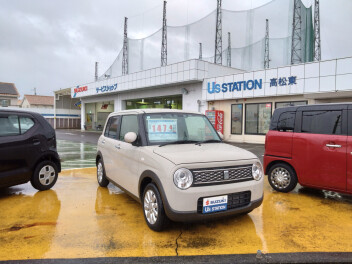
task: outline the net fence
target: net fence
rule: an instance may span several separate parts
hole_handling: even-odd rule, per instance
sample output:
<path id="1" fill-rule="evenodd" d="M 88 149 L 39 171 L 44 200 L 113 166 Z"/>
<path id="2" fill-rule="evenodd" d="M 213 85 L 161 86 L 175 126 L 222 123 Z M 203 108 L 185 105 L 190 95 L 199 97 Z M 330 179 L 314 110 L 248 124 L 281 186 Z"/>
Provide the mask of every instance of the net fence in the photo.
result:
<path id="1" fill-rule="evenodd" d="M 274 0 L 264 5 L 250 10 L 236 11 L 222 9 L 222 64 L 227 66 L 228 32 L 231 32 L 231 67 L 249 71 L 263 69 L 264 65 L 266 19 L 269 19 L 269 43 L 270 67 L 288 66 L 291 62 L 292 28 L 294 0 Z M 202 59 L 214 63 L 216 23 L 216 9 L 206 16 L 195 22 L 182 26 L 167 25 L 167 63 L 171 64 L 191 59 L 199 59 L 199 43 L 202 43 Z M 144 38 L 128 38 L 128 74 L 157 67 L 161 65 L 161 50 L 162 28 Z M 300 0 L 302 21 L 301 28 L 302 39 L 300 52 L 303 62 L 312 61 L 313 55 L 313 34 L 312 7 L 306 7 Z M 122 75 L 122 48 L 115 60 L 109 68 L 99 79 L 103 79 Z M 129 34 L 134 31 L 138 32 L 139 28 L 129 27 Z M 143 23 L 148 23 L 147 19 L 143 18 Z"/>

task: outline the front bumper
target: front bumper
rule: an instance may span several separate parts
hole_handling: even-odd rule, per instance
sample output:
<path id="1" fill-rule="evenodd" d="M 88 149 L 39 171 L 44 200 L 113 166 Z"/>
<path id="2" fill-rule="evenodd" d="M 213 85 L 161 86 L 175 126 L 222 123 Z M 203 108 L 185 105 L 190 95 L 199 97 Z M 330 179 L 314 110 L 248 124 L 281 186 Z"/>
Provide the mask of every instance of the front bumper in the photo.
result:
<path id="1" fill-rule="evenodd" d="M 245 206 L 232 209 L 224 211 L 212 213 L 210 214 L 204 214 L 196 212 L 179 212 L 173 211 L 170 207 L 167 202 L 165 204 L 164 202 L 164 207 L 166 214 L 170 220 L 177 222 L 194 222 L 213 219 L 222 218 L 233 215 L 239 215 L 237 214 L 247 213 L 258 207 L 262 204 L 263 199 L 263 195 L 260 199 L 252 201 L 247 205 Z"/>

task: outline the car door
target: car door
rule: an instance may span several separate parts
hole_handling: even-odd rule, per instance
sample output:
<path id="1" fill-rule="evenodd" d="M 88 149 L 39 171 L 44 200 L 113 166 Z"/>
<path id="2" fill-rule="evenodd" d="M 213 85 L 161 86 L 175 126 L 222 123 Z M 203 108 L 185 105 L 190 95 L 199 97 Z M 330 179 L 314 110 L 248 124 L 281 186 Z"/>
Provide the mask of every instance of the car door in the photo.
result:
<path id="1" fill-rule="evenodd" d="M 1 113 L 0 116 L 0 185 L 12 185 L 28 181 L 31 175 L 32 161 L 36 157 L 37 148 L 34 141 L 35 136 L 32 132 L 36 122 L 29 115 L 22 116 L 15 113 Z M 21 121 L 23 129 L 21 130 Z"/>
<path id="2" fill-rule="evenodd" d="M 347 148 L 347 152 L 346 156 L 347 160 L 347 190 L 348 192 L 352 192 L 352 104 L 350 107 L 349 105 L 348 116 L 348 131 Z"/>
<path id="3" fill-rule="evenodd" d="M 119 139 L 114 147 L 114 158 L 113 167 L 116 172 L 116 183 L 129 192 L 138 197 L 138 186 L 140 162 L 140 154 L 139 147 L 134 144 L 128 143 L 124 141 L 124 137 L 126 133 L 130 132 L 134 132 L 139 136 L 139 128 L 138 117 L 137 113 L 131 113 L 121 116 L 121 123 L 119 135 Z"/>
<path id="4" fill-rule="evenodd" d="M 300 183 L 303 185 L 345 191 L 346 189 L 346 172 L 347 166 L 346 162 L 347 140 L 347 105 L 332 105 L 323 107 L 318 106 L 314 106 L 302 108 L 297 113 L 296 121 L 299 127 L 298 133 L 294 133 L 293 146 L 293 159 Z"/>
<path id="5" fill-rule="evenodd" d="M 106 127 L 104 132 L 100 138 L 99 140 L 99 144 L 100 150 L 102 154 L 104 165 L 105 170 L 107 177 L 113 180 L 114 182 L 116 174 L 116 173 L 113 166 L 116 153 L 114 151 L 115 146 L 118 139 L 118 133 L 120 126 L 120 116 L 116 115 L 117 116 L 112 116 L 108 119 Z"/>

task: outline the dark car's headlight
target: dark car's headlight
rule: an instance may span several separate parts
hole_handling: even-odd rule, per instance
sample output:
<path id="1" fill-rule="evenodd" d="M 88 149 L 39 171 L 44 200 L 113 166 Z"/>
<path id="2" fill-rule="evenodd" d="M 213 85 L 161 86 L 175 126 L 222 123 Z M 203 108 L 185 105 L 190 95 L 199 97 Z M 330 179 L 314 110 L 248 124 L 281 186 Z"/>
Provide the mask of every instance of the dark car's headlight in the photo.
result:
<path id="1" fill-rule="evenodd" d="M 173 177 L 174 178 L 174 182 L 177 187 L 183 190 L 187 189 L 192 185 L 193 181 L 193 175 L 191 171 L 185 168 L 181 168 L 177 170 L 176 170 Z"/>

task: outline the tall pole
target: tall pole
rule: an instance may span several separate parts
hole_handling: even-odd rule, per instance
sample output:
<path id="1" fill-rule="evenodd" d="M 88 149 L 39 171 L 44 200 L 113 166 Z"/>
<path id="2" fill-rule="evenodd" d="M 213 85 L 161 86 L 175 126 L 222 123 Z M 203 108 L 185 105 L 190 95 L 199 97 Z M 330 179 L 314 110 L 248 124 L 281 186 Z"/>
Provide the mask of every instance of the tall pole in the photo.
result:
<path id="1" fill-rule="evenodd" d="M 315 0 L 314 15 L 314 61 L 320 61 L 321 59 L 321 47 L 320 28 L 320 17 L 319 4 L 319 0 Z"/>
<path id="2" fill-rule="evenodd" d="M 302 44 L 301 29 L 302 20 L 301 13 L 301 0 L 294 0 L 294 9 L 293 20 L 292 35 L 291 56 L 291 64 L 293 64 L 302 63 L 301 48 Z"/>
<path id="3" fill-rule="evenodd" d="M 98 79 L 98 62 L 95 62 L 95 81 L 99 80 Z"/>
<path id="4" fill-rule="evenodd" d="M 127 29 L 127 22 L 128 18 L 126 17 L 125 17 L 124 28 L 124 35 L 123 48 L 123 52 L 122 69 L 122 75 L 124 75 L 128 74 L 128 46 Z"/>
<path id="5" fill-rule="evenodd" d="M 265 46 L 264 63 L 264 68 L 267 69 L 269 68 L 269 63 L 270 59 L 269 54 L 269 22 L 267 18 L 266 21 L 266 27 L 265 42 Z"/>
<path id="6" fill-rule="evenodd" d="M 202 60 L 202 43 L 199 43 L 199 60 Z"/>
<path id="7" fill-rule="evenodd" d="M 167 64 L 167 31 L 166 14 L 166 5 L 167 1 L 164 1 L 163 10 L 163 18 L 162 35 L 162 39 L 161 56 L 161 66 L 166 66 Z"/>
<path id="8" fill-rule="evenodd" d="M 217 0 L 217 5 L 216 24 L 216 29 L 215 48 L 215 52 L 214 63 L 217 64 L 222 64 L 222 13 L 221 8 L 222 0 Z"/>
<path id="9" fill-rule="evenodd" d="M 227 66 L 230 67 L 231 67 L 231 35 L 229 31 L 228 33 L 228 42 L 227 57 Z"/>

